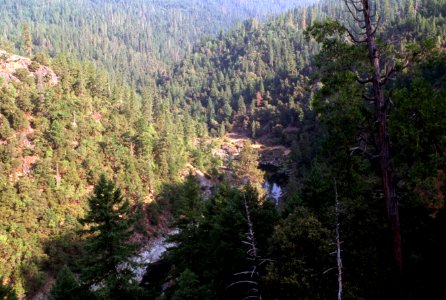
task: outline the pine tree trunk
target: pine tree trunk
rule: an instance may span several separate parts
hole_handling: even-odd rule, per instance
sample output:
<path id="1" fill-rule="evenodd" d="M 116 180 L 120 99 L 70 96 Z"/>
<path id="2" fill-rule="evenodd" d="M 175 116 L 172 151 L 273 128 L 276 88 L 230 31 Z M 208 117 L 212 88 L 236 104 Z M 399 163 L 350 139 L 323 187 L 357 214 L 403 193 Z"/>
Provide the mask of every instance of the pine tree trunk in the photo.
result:
<path id="1" fill-rule="evenodd" d="M 400 226 L 398 206 L 398 201 L 394 184 L 392 182 L 392 172 L 390 162 L 390 149 L 387 125 L 387 105 L 381 81 L 381 67 L 379 51 L 377 47 L 370 8 L 369 0 L 362 0 L 363 7 L 363 11 L 367 41 L 368 55 L 373 71 L 373 90 L 375 109 L 377 118 L 378 134 L 378 143 L 381 173 L 383 183 L 384 197 L 386 208 L 387 217 L 391 231 L 393 243 L 394 260 L 397 267 L 401 270 L 403 265 Z"/>

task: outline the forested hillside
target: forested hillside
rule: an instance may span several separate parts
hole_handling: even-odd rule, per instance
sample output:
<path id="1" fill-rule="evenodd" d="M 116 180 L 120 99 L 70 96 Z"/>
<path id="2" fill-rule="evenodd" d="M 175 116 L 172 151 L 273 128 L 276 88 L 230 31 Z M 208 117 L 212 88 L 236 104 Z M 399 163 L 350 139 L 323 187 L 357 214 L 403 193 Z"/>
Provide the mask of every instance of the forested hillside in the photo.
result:
<path id="1" fill-rule="evenodd" d="M 300 299 L 360 299 L 437 299 L 441 292 L 445 261 L 446 99 L 446 0 L 323 0 L 313 5 L 293 7 L 310 1 L 91 1 L 35 1 L 0 1 L 3 44 L 8 52 L 0 51 L 0 297 L 67 299 Z M 139 268 L 147 269 L 141 282 L 134 277 L 135 255 L 142 254 L 155 239 L 159 258 Z M 267 189 L 265 170 L 281 177 L 281 196 L 274 199 Z M 293 8 L 276 16 L 269 15 Z"/>
<path id="2" fill-rule="evenodd" d="M 24 49 L 20 42 L 22 27 L 28 27 L 32 37 L 33 51 L 44 50 L 51 55 L 63 52 L 72 52 L 78 59 L 92 61 L 108 70 L 110 77 L 114 80 L 141 84 L 150 78 L 146 73 L 164 72 L 169 64 L 180 61 L 185 53 L 189 52 L 196 41 L 207 35 L 213 35 L 230 28 L 237 22 L 253 17 L 263 17 L 285 11 L 299 4 L 313 2 L 309 0 L 275 1 L 256 0 L 252 1 L 228 0 L 223 1 L 175 0 L 160 1 L 156 0 L 132 0 L 128 1 L 104 0 L 97 1 L 86 0 L 53 1 L 27 0 L 1 0 L 0 4 L 2 8 L 0 15 L 0 33 L 3 39 L 13 43 L 13 48 Z"/>
<path id="3" fill-rule="evenodd" d="M 11 279 L 20 295 L 26 290 L 30 295 L 37 291 L 45 277 L 41 267 L 46 264 L 51 269 L 65 263 L 64 243 L 72 239 L 73 230 L 79 227 L 78 218 L 83 215 L 87 198 L 100 174 L 108 174 L 123 191 L 134 206 L 142 206 L 152 201 L 155 193 L 163 181 L 176 179 L 195 146 L 191 141 L 196 134 L 189 135 L 190 129 L 182 127 L 182 117 L 169 111 L 153 90 L 147 87 L 142 97 L 129 87 L 111 84 L 105 73 L 98 72 L 91 64 L 81 62 L 71 57 L 60 56 L 50 61 L 41 55 L 32 60 L 1 52 L 0 65 L 10 66 L 3 74 L 10 74 L 11 80 L 0 79 L 1 87 L 0 176 L 1 215 L 0 219 L 1 237 L 1 277 Z M 187 126 L 194 128 L 195 123 L 185 122 Z"/>
<path id="4" fill-rule="evenodd" d="M 367 48 L 354 43 L 360 36 L 353 40 L 341 24 L 351 28 L 355 22 L 342 1 L 323 1 L 318 5 L 305 9 L 297 9 L 263 24 L 250 20 L 221 38 L 204 40 L 175 69 L 171 78 L 160 78 L 160 84 L 165 87 L 165 96 L 190 112 L 195 119 L 208 124 L 212 136 L 224 136 L 228 131 L 244 132 L 256 139 L 291 146 L 291 155 L 287 160 L 290 176 L 282 219 L 278 221 L 267 246 L 259 246 L 259 258 L 273 259 L 267 268 L 252 286 L 263 290 L 262 295 L 272 299 L 322 299 L 334 297 L 335 278 L 323 272 L 336 266 L 336 260 L 327 253 L 335 250 L 335 225 L 334 206 L 336 197 L 341 203 L 341 228 L 343 244 L 345 298 L 390 299 L 405 298 L 409 294 L 419 299 L 437 293 L 435 271 L 446 263 L 437 250 L 444 249 L 444 239 L 438 235 L 444 228 L 444 132 L 444 69 L 445 19 L 437 13 L 445 6 L 444 1 L 371 1 L 381 17 L 377 32 L 383 64 L 390 77 L 384 93 L 391 100 L 386 118 L 389 124 L 391 167 L 394 171 L 391 184 L 396 186 L 396 196 L 399 201 L 405 268 L 403 278 L 395 269 L 392 260 L 392 238 L 383 208 L 384 200 L 378 138 L 372 101 L 367 94 L 372 88 L 354 77 L 368 74 Z M 233 275 L 237 266 L 243 265 L 245 248 L 231 244 L 240 261 L 235 258 L 232 273 L 221 264 L 214 244 L 228 229 L 218 223 L 233 224 L 225 209 L 233 210 L 232 205 L 240 205 L 239 211 L 243 213 L 243 200 L 226 203 L 219 203 L 221 195 L 216 194 L 216 200 L 204 208 L 203 229 L 188 229 L 185 235 L 198 238 L 191 243 L 179 235 L 179 248 L 172 253 L 174 265 L 181 265 L 178 261 L 201 261 L 198 265 L 187 264 L 183 267 L 186 273 L 194 272 L 200 282 L 212 291 L 218 290 L 216 298 L 224 299 L 239 296 L 249 290 L 249 283 L 234 292 L 223 288 L 243 279 Z M 270 223 L 261 221 L 253 226 L 262 229 L 260 235 L 269 231 L 262 227 Z M 340 24 L 329 20 L 326 26 L 318 21 L 338 19 Z M 245 230 L 232 227 L 241 237 Z M 362 30 L 356 27 L 349 33 Z M 251 268 L 247 265 L 239 271 Z M 249 205 L 255 211 L 256 205 Z"/>
<path id="5" fill-rule="evenodd" d="M 304 31 L 317 20 L 332 18 L 347 20 L 348 16 L 342 3 L 334 1 L 324 1 L 307 9 L 296 9 L 263 24 L 254 19 L 246 22 L 224 36 L 206 40 L 195 46 L 194 51 L 185 58 L 174 70 L 172 76 L 160 79 L 161 85 L 165 87 L 167 97 L 179 105 L 184 107 L 198 120 L 207 122 L 213 135 L 232 130 L 246 130 L 253 137 L 267 133 L 273 133 L 283 138 L 283 129 L 287 127 L 299 127 L 305 116 L 304 110 L 317 87 L 308 88 L 315 70 L 314 55 L 320 51 L 320 45 L 304 38 Z M 433 39 L 438 46 L 444 45 L 445 37 L 444 18 L 438 16 L 436 6 L 429 1 L 424 2 L 418 1 L 417 11 L 412 11 L 407 1 L 393 1 L 391 6 L 389 1 L 378 1 L 379 14 L 388 20 L 379 28 L 384 37 L 396 42 L 398 47 L 403 47 L 413 41 L 428 37 Z"/>

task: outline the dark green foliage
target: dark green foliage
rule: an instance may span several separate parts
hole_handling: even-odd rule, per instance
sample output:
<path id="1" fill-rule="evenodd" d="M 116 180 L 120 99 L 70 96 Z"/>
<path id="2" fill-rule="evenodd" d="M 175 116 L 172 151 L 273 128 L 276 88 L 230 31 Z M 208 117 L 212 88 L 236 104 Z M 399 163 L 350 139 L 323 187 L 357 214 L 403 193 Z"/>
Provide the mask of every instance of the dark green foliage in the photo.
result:
<path id="1" fill-rule="evenodd" d="M 198 300 L 213 299 L 208 295 L 209 291 L 206 291 L 204 287 L 200 285 L 197 275 L 188 269 L 185 269 L 181 274 L 178 280 L 178 287 L 173 295 L 172 300 L 181 300 L 185 299 Z"/>
<path id="2" fill-rule="evenodd" d="M 445 117 L 446 111 L 446 97 L 444 91 L 435 90 L 434 86 L 426 80 L 421 78 L 416 78 L 408 87 L 394 92 L 393 97 L 396 106 L 391 125 L 391 131 L 395 137 L 394 145 L 401 150 L 396 158 L 401 172 L 407 172 L 410 177 L 424 178 L 438 175 L 438 168 L 444 164 L 443 156 L 439 150 L 445 148 L 445 142 L 442 136 L 446 129 Z"/>
<path id="3" fill-rule="evenodd" d="M 246 247 L 242 242 L 247 240 L 246 233 L 248 229 L 243 198 L 248 202 L 251 212 L 251 218 L 255 232 L 259 255 L 267 255 L 268 239 L 271 235 L 278 216 L 274 205 L 267 202 L 259 202 L 258 196 L 254 188 L 248 187 L 241 192 L 229 188 L 223 185 L 219 189 L 216 195 L 209 200 L 199 223 L 189 223 L 188 227 L 182 226 L 180 232 L 170 239 L 177 244 L 168 255 L 169 261 L 176 266 L 175 273 L 179 274 L 188 269 L 195 273 L 203 291 L 209 291 L 213 293 L 206 295 L 207 299 L 225 299 L 237 297 L 242 292 L 237 288 L 226 288 L 238 279 L 234 274 L 245 270 L 250 266 L 250 262 L 247 258 Z M 179 222 L 183 221 L 180 215 Z"/>
<path id="4" fill-rule="evenodd" d="M 0 138 L 4 140 L 10 138 L 13 133 L 13 131 L 10 126 L 8 119 L 7 119 L 3 116 L 1 116 L 0 125 Z"/>
<path id="5" fill-rule="evenodd" d="M 344 272 L 345 297 L 350 298 L 368 297 L 375 298 L 391 297 L 398 298 L 405 293 L 428 294 L 432 292 L 421 286 L 433 286 L 417 277 L 422 284 L 418 286 L 411 284 L 413 278 L 398 279 L 391 270 L 390 248 L 391 240 L 387 231 L 382 202 L 381 178 L 379 164 L 375 110 L 366 98 L 367 88 L 360 84 L 357 77 L 368 73 L 366 50 L 363 46 L 344 42 L 347 37 L 346 29 L 337 21 L 330 21 L 316 24 L 307 32 L 322 44 L 321 53 L 315 58 L 319 72 L 317 78 L 322 84 L 317 93 L 313 105 L 317 112 L 325 133 L 322 155 L 318 160 L 323 163 L 315 164 L 310 177 L 305 181 L 299 199 L 318 212 L 317 217 L 327 227 L 329 223 L 330 191 L 326 183 L 330 181 L 330 177 L 335 176 L 340 183 L 344 217 L 342 222 L 344 266 L 350 265 L 348 272 Z M 416 246 L 426 244 L 414 228 L 422 228 L 436 217 L 428 217 L 428 210 L 438 212 L 444 205 L 444 199 L 438 184 L 443 181 L 444 164 L 442 159 L 444 151 L 443 117 L 445 113 L 443 94 L 433 90 L 432 83 L 427 82 L 429 72 L 426 67 L 429 61 L 441 60 L 441 56 L 435 55 L 433 60 L 426 42 L 419 42 L 422 33 L 411 28 L 410 40 L 418 41 L 416 45 L 407 45 L 400 34 L 383 25 L 384 31 L 377 33 L 384 39 L 390 35 L 394 41 L 400 39 L 404 41 L 383 49 L 383 60 L 394 56 L 397 74 L 395 82 L 386 87 L 386 97 L 390 97 L 389 112 L 392 164 L 395 173 L 392 182 L 398 186 L 398 197 L 401 204 L 401 226 L 403 230 L 403 250 L 406 254 L 404 263 L 413 267 L 419 257 L 413 254 L 429 250 Z M 420 54 L 420 61 L 412 61 L 407 74 L 401 74 L 399 58 L 414 50 Z"/>
<path id="6" fill-rule="evenodd" d="M 18 299 L 13 289 L 9 286 L 3 284 L 3 280 L 4 279 L 0 278 L 0 299 L 5 300 L 16 300 Z"/>
<path id="7" fill-rule="evenodd" d="M 314 45 L 306 43 L 300 26 L 303 16 L 303 11 L 297 9 L 261 24 L 256 20 L 247 21 L 239 25 L 228 34 L 217 38 L 204 40 L 195 47 L 193 53 L 186 56 L 185 60 L 175 69 L 170 79 L 161 81 L 166 93 L 171 95 L 197 120 L 207 120 L 211 135 L 222 135 L 223 128 L 232 127 L 233 131 L 249 131 L 251 136 L 256 138 L 269 133 L 275 125 L 280 124 L 284 127 L 291 126 L 299 126 L 307 116 L 302 109 L 304 103 L 309 103 L 309 94 L 305 89 L 309 70 L 310 50 Z M 280 53 L 272 63 L 270 55 L 272 51 Z M 298 59 L 302 61 L 302 66 L 298 70 L 295 63 Z M 213 72 L 216 68 L 220 72 Z"/>
<path id="8" fill-rule="evenodd" d="M 88 238 L 85 244 L 85 257 L 81 260 L 82 267 L 81 280 L 89 285 L 93 283 L 99 283 L 105 280 L 111 289 L 115 292 L 123 288 L 120 284 L 130 279 L 131 272 L 129 269 L 132 265 L 124 266 L 122 264 L 129 263 L 129 258 L 135 253 L 136 245 L 130 243 L 131 227 L 136 220 L 131 214 L 128 201 L 123 199 L 120 190 L 116 188 L 112 181 L 107 180 L 102 174 L 94 190 L 94 194 L 89 200 L 89 208 L 85 217 L 80 220 L 81 224 L 88 225 L 88 229 L 83 232 Z"/>
<path id="9" fill-rule="evenodd" d="M 179 189 L 176 191 L 177 195 L 175 198 L 173 209 L 174 215 L 178 221 L 177 220 L 176 225 L 180 230 L 185 229 L 190 226 L 194 227 L 201 223 L 204 207 L 204 203 L 203 199 L 201 195 L 201 191 L 199 183 L 196 177 L 189 173 L 185 181 L 182 185 L 182 189 Z"/>
<path id="10" fill-rule="evenodd" d="M 84 218 L 80 220 L 81 224 L 88 225 L 88 229 L 82 232 L 88 237 L 84 245 L 84 256 L 79 261 L 81 269 L 80 279 L 82 283 L 80 288 L 82 293 L 87 293 L 91 285 L 97 285 L 98 289 L 94 293 L 94 297 L 101 299 L 141 299 L 145 297 L 145 293 L 135 282 L 132 268 L 136 265 L 129 259 L 135 254 L 137 245 L 130 242 L 133 226 L 137 217 L 131 213 L 128 200 L 124 200 L 119 189 L 115 187 L 114 183 L 106 179 L 105 175 L 101 175 L 100 179 L 95 187 L 94 194 L 89 200 L 89 210 Z"/>
<path id="11" fill-rule="evenodd" d="M 307 210 L 303 208 L 298 208 L 293 212 L 276 227 L 271 244 L 273 254 L 272 261 L 268 267 L 268 274 L 266 278 L 268 288 L 266 291 L 270 299 L 292 299 L 297 296 L 301 299 L 329 299 L 333 286 L 332 276 L 324 276 L 324 271 L 330 268 L 330 246 L 329 241 L 330 231 L 323 227 L 319 220 Z"/>
<path id="12" fill-rule="evenodd" d="M 78 280 L 68 267 L 64 266 L 59 272 L 55 283 L 51 291 L 49 298 L 51 300 L 61 300 L 66 299 L 68 300 L 85 299 L 85 297 L 92 297 L 92 295 L 88 295 L 88 290 L 82 289 Z"/>
<path id="13" fill-rule="evenodd" d="M 402 226 L 406 239 L 408 269 L 407 280 L 413 286 L 417 286 L 413 293 L 418 297 L 433 297 L 438 287 L 438 278 L 432 275 L 445 266 L 445 260 L 442 254 L 445 250 L 444 239 L 439 236 L 439 230 L 444 230 L 444 188 L 446 164 L 444 159 L 446 151 L 445 137 L 446 91 L 443 84 L 444 80 L 444 73 L 437 73 L 444 67 L 445 57 L 443 53 L 433 51 L 419 67 L 414 70 L 414 76 L 401 79 L 393 94 L 395 106 L 390 127 L 393 137 L 392 141 L 397 151 L 395 157 L 395 163 L 399 177 L 399 187 L 404 200 L 402 210 Z"/>

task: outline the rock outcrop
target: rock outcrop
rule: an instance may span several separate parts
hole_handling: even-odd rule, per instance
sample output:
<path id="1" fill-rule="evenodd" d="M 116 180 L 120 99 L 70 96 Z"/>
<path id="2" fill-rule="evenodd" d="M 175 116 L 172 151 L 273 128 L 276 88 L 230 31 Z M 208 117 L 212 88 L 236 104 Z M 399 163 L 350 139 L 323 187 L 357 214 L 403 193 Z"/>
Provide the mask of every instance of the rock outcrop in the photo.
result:
<path id="1" fill-rule="evenodd" d="M 8 82 L 15 81 L 19 81 L 16 75 L 17 71 L 23 69 L 29 71 L 29 76 L 34 76 L 37 81 L 41 81 L 54 85 L 58 83 L 58 77 L 52 69 L 48 67 L 33 61 L 31 59 L 24 57 L 18 55 L 10 54 L 3 50 L 0 50 L 0 78 L 2 78 Z"/>

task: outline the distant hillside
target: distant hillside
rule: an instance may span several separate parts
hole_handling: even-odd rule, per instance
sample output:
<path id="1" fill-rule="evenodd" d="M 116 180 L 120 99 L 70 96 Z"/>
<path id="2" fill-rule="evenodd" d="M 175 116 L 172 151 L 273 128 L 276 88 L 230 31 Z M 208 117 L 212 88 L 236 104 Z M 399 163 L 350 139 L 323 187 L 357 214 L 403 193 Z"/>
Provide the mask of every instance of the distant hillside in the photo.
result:
<path id="1" fill-rule="evenodd" d="M 290 142 L 298 127 L 303 125 L 305 117 L 312 114 L 307 110 L 315 88 L 309 85 L 316 69 L 313 58 L 320 50 L 319 45 L 305 39 L 304 31 L 316 21 L 328 18 L 336 18 L 348 25 L 346 10 L 342 1 L 328 0 L 303 8 L 297 8 L 262 23 L 255 20 L 246 21 L 227 33 L 214 38 L 209 38 L 197 44 L 190 53 L 177 65 L 169 76 L 161 77 L 159 83 L 165 90 L 165 94 L 173 103 L 188 110 L 198 120 L 207 122 L 212 135 L 216 135 L 233 130 L 248 131 L 253 137 L 265 134 L 271 134 L 280 140 Z M 433 38 L 439 47 L 445 43 L 445 18 L 437 16 L 437 6 L 428 1 L 418 1 L 417 10 L 411 9 L 405 0 L 382 0 L 376 1 L 379 14 L 383 20 L 378 32 L 382 37 L 405 44 L 425 38 Z"/>
<path id="2" fill-rule="evenodd" d="M 189 52 L 195 42 L 204 35 L 212 35 L 232 27 L 237 22 L 253 17 L 263 17 L 281 12 L 303 3 L 314 2 L 310 0 L 278 0 L 274 1 L 258 0 L 253 1 L 239 0 L 210 1 L 192 0 L 147 1 L 143 0 L 80 0 L 58 1 L 23 0 L 1 0 L 0 5 L 0 36 L 14 43 L 14 48 L 21 49 L 21 29 L 24 24 L 29 25 L 35 50 L 46 50 L 53 54 L 68 51 L 83 59 L 91 60 L 106 68 L 114 79 L 121 77 L 126 80 L 141 82 L 150 73 L 165 69 L 167 64 L 180 61 L 185 53 Z"/>

